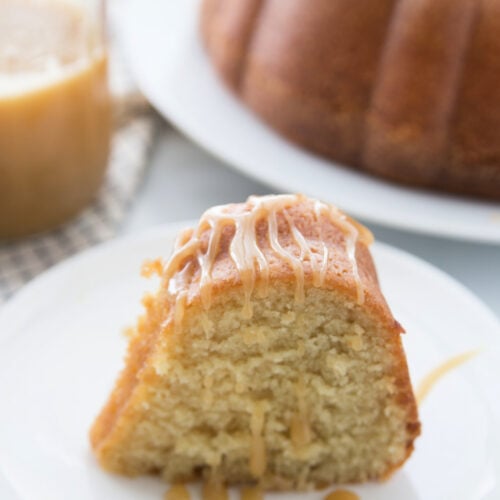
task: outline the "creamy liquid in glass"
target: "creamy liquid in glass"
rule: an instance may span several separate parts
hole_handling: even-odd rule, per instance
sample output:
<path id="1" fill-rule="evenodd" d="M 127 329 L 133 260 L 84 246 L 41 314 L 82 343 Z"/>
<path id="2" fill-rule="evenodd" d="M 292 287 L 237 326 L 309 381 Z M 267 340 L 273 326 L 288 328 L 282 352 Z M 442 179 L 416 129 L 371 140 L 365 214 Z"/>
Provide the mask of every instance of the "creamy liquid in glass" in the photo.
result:
<path id="1" fill-rule="evenodd" d="M 78 212 L 95 194 L 102 180 L 108 157 L 110 138 L 110 101 L 107 85 L 107 62 L 98 25 L 76 5 L 60 0 L 0 0 L 0 238 L 20 236 L 54 227 Z"/>

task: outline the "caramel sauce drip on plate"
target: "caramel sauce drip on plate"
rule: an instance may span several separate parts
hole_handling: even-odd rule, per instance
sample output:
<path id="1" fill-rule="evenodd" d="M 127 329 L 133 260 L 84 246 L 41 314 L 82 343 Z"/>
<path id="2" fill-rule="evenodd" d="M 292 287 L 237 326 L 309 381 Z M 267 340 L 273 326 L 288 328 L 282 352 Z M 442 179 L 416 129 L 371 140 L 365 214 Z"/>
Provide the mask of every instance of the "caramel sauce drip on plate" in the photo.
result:
<path id="1" fill-rule="evenodd" d="M 339 489 L 332 492 L 326 496 L 325 496 L 324 500 L 360 500 L 360 497 L 355 493 L 348 490 L 343 489 Z"/>
<path id="2" fill-rule="evenodd" d="M 247 487 L 243 487 L 241 490 L 240 497 L 241 500 L 263 500 L 264 498 L 264 494 L 262 490 L 259 486 L 251 486 Z"/>
<path id="3" fill-rule="evenodd" d="M 191 496 L 185 485 L 181 484 L 174 484 L 166 493 L 163 500 L 190 500 Z"/>
<path id="4" fill-rule="evenodd" d="M 416 398 L 419 405 L 420 405 L 431 390 L 437 383 L 442 378 L 451 371 L 459 367 L 474 357 L 480 352 L 476 351 L 467 351 L 467 352 L 460 354 L 449 359 L 432 370 L 422 379 L 416 390 Z"/>

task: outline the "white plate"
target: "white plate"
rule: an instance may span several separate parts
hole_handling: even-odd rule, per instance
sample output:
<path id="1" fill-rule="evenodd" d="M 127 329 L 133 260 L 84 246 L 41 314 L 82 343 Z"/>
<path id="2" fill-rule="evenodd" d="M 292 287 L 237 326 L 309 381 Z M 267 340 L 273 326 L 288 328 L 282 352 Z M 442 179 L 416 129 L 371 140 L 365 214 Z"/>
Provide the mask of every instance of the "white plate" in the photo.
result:
<path id="1" fill-rule="evenodd" d="M 300 192 L 333 202 L 354 216 L 385 225 L 415 231 L 478 241 L 500 243 L 500 204 L 471 200 L 396 186 L 336 165 L 289 144 L 265 126 L 239 103 L 218 81 L 204 53 L 197 33 L 198 9 L 199 0 L 132 0 L 124 6 L 119 20 L 127 53 L 140 88 L 159 111 L 199 144 L 237 169 L 279 190 L 293 192 Z"/>
<path id="2" fill-rule="evenodd" d="M 68 500 L 161 499 L 167 487 L 155 478 L 127 479 L 107 474 L 98 467 L 90 451 L 87 435 L 92 421 L 107 397 L 120 367 L 126 343 L 122 329 L 133 322 L 140 309 L 139 301 L 145 289 L 156 285 L 139 278 L 139 266 L 144 259 L 169 254 L 178 225 L 171 225 L 145 234 L 101 246 L 69 260 L 41 276 L 26 287 L 0 311 L 0 499 L 5 500 Z M 479 500 L 499 498 L 500 467 L 496 431 L 500 426 L 500 408 L 497 383 L 500 378 L 500 327 L 491 313 L 468 292 L 446 275 L 420 260 L 387 246 L 376 244 L 373 249 L 384 290 L 397 318 L 404 324 L 408 332 L 404 339 L 413 380 L 418 382 L 430 369 L 454 354 L 481 347 L 488 349 L 466 365 L 445 377 L 430 394 L 421 408 L 423 435 L 418 439 L 414 456 L 388 482 L 349 488 L 361 494 L 362 500 Z M 312 493 L 307 495 L 267 495 L 269 499 L 320 499 L 324 494 Z"/>

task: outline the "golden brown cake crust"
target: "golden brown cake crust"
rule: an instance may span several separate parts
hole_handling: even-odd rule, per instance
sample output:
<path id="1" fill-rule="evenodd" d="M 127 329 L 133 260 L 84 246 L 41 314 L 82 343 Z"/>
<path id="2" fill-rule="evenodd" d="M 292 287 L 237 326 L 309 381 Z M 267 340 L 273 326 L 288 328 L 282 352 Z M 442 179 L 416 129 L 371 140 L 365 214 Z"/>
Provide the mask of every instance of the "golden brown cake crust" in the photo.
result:
<path id="1" fill-rule="evenodd" d="M 287 216 L 282 211 L 277 214 L 279 241 L 282 247 L 298 257 L 299 253 L 290 225 L 294 224 L 311 246 L 319 251 L 323 242 L 328 250 L 328 262 L 324 281 L 320 288 L 334 291 L 355 309 L 360 308 L 385 332 L 387 348 L 395 360 L 392 375 L 397 381 L 396 404 L 405 410 L 407 438 L 405 455 L 397 462 L 384 470 L 383 477 L 388 477 L 412 453 L 414 440 L 420 432 L 416 405 L 400 338 L 403 329 L 393 316 L 381 292 L 375 268 L 368 247 L 371 234 L 361 226 L 352 222 L 358 233 L 355 249 L 358 278 L 353 272 L 353 264 L 346 251 L 346 233 L 335 221 L 323 214 L 319 218 L 313 207 L 313 201 L 303 197 L 298 197 L 286 208 Z M 163 338 L 170 338 L 169 351 L 173 357 L 178 343 L 182 343 L 182 335 L 175 335 L 175 305 L 167 291 L 171 277 L 159 263 L 165 280 L 156 297 L 147 296 L 144 301 L 146 312 L 139 321 L 136 331 L 129 345 L 126 366 L 117 382 L 109 400 L 94 423 L 91 432 L 92 447 L 103 467 L 112 471 L 132 475 L 149 471 L 116 460 L 116 453 L 128 440 L 132 429 L 139 424 L 144 414 L 142 409 L 148 400 L 148 388 L 158 383 L 159 376 L 151 361 Z M 213 262 L 211 277 L 211 304 L 218 304 L 227 300 L 244 288 L 241 274 L 230 255 L 235 232 L 235 226 L 226 225 L 221 232 Z M 297 277 L 290 265 L 274 253 L 269 244 L 269 223 L 265 218 L 258 218 L 255 227 L 256 240 L 269 265 L 269 286 L 292 290 L 296 289 Z M 204 309 L 200 284 L 202 269 L 193 255 L 178 261 L 178 271 L 191 261 L 196 268 L 182 290 L 186 293 L 184 317 L 202 314 Z M 305 289 L 314 289 L 314 260 L 306 259 L 303 264 Z M 267 489 L 289 489 L 292 485 L 283 478 L 269 476 L 266 480 Z M 205 254 L 214 231 L 207 227 L 200 232 L 201 254 Z M 245 204 L 231 205 L 225 209 L 228 214 L 250 211 L 256 202 L 250 201 Z M 257 271 L 254 294 L 258 294 L 262 283 L 262 273 Z M 363 294 L 360 302 L 360 286 Z M 184 240 L 189 240 L 190 231 Z M 195 476 L 182 479 L 192 480 Z"/>
<path id="2" fill-rule="evenodd" d="M 270 125 L 294 143 L 347 165 L 404 184 L 496 199 L 500 199 L 500 92 L 497 83 L 500 76 L 499 2 L 486 0 L 397 1 L 391 0 L 353 2 L 348 0 L 240 0 L 205 0 L 201 23 L 202 35 L 209 55 L 217 71 L 232 91 Z"/>
<path id="3" fill-rule="evenodd" d="M 366 143 L 364 159 L 369 171 L 390 177 L 403 179 L 413 177 L 418 184 L 429 185 L 440 183 L 448 158 L 449 131 L 463 70 L 463 54 L 470 38 L 475 14 L 475 2 L 471 0 L 442 0 L 438 2 L 432 0 L 417 2 L 402 0 L 396 7 L 374 90 L 371 107 L 368 113 Z"/>

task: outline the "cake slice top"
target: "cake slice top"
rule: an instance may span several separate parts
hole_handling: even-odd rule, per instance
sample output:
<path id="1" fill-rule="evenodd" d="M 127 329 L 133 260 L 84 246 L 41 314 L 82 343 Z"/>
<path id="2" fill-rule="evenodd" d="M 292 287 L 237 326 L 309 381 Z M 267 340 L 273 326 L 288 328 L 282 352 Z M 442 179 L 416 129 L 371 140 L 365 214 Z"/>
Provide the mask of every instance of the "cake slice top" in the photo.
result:
<path id="1" fill-rule="evenodd" d="M 242 286 L 245 298 L 242 316 L 247 319 L 252 317 L 252 294 L 261 298 L 267 296 L 270 282 L 294 280 L 295 302 L 302 303 L 306 286 L 331 289 L 344 292 L 359 306 L 363 305 L 374 311 L 384 323 L 397 333 L 401 333 L 402 327 L 394 321 L 379 288 L 378 278 L 367 247 L 373 242 L 373 235 L 366 227 L 355 221 L 333 205 L 298 194 L 250 196 L 245 203 L 216 206 L 209 209 L 201 216 L 197 227 L 184 230 L 178 235 L 173 253 L 167 261 L 158 260 L 146 263 L 143 270 L 146 275 L 156 271 L 161 277 L 166 291 L 166 299 L 172 306 L 172 317 L 182 316 L 185 305 L 199 300 L 205 310 L 210 308 L 214 293 L 232 286 Z"/>

